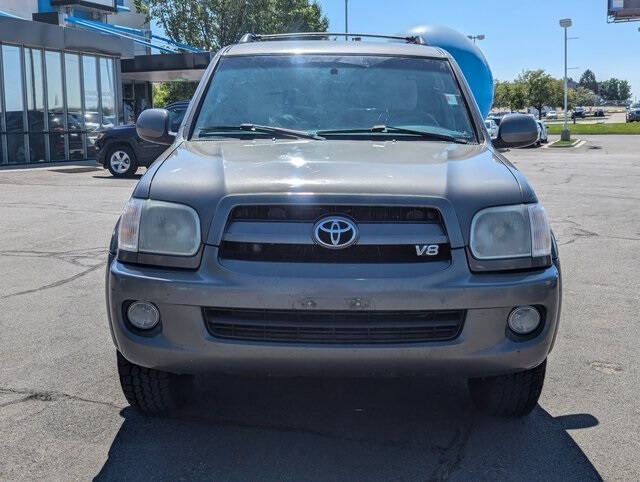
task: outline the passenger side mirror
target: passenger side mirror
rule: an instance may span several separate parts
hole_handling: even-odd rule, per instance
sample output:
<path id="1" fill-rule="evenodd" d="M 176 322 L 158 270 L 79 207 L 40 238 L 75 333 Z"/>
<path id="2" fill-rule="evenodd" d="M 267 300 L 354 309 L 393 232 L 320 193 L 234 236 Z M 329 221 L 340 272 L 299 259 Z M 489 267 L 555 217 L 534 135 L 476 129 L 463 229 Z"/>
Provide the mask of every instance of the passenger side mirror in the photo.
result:
<path id="1" fill-rule="evenodd" d="M 499 127 L 498 137 L 492 142 L 496 148 L 521 147 L 525 147 L 534 144 L 538 138 L 538 127 L 536 121 L 530 115 L 516 114 L 504 115 Z"/>
<path id="2" fill-rule="evenodd" d="M 175 135 L 170 133 L 170 119 L 169 112 L 164 109 L 147 109 L 141 113 L 136 122 L 136 130 L 139 137 L 146 141 L 158 144 L 167 145 L 171 145 L 175 139 Z"/>

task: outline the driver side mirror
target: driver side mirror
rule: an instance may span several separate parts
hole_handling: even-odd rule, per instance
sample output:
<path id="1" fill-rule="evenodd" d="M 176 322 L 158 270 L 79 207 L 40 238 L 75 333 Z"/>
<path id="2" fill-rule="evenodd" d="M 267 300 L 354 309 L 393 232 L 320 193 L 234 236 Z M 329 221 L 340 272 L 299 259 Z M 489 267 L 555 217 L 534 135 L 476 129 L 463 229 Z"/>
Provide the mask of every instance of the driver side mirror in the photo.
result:
<path id="1" fill-rule="evenodd" d="M 508 114 L 502 118 L 499 128 L 498 137 L 492 142 L 496 148 L 509 148 L 526 147 L 535 143 L 538 138 L 538 126 L 535 120 L 531 116 L 522 114 Z"/>
<path id="2" fill-rule="evenodd" d="M 170 133 L 170 116 L 168 111 L 164 109 L 147 109 L 141 113 L 136 122 L 136 130 L 139 137 L 146 141 L 158 144 L 167 145 L 171 145 L 175 139 L 175 135 Z"/>

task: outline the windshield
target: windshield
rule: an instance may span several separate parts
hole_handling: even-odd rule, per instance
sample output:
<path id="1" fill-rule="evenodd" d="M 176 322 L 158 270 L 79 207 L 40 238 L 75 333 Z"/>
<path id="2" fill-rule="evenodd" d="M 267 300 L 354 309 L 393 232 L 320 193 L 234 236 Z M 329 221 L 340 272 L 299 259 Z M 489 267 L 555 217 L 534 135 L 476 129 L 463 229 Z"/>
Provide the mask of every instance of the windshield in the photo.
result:
<path id="1" fill-rule="evenodd" d="M 379 129 L 373 134 L 371 128 L 383 125 L 415 130 L 467 140 L 476 140 L 467 106 L 447 60 L 408 57 L 309 55 L 228 56 L 221 59 L 210 84 L 195 124 L 194 137 L 261 135 L 259 130 L 241 129 L 223 129 L 249 124 L 284 128 L 313 133 L 328 131 L 321 136 L 340 135 L 355 138 L 364 135 L 407 137 L 429 140 L 406 131 L 402 133 Z"/>

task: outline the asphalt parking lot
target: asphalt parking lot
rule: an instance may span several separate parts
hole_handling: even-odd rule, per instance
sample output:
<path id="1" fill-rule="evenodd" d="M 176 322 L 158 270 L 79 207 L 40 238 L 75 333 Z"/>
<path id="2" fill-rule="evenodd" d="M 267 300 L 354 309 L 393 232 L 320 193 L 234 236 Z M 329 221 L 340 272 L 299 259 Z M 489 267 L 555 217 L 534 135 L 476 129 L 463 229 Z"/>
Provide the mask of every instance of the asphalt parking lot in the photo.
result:
<path id="1" fill-rule="evenodd" d="M 106 322 L 104 302 L 105 253 L 112 228 L 136 181 L 112 179 L 107 172 L 89 167 L 0 171 L 0 480 L 26 479 L 169 480 L 196 479 L 241 480 L 378 480 L 476 479 L 555 480 L 640 479 L 640 328 L 640 137 L 590 137 L 580 149 L 526 149 L 507 152 L 507 156 L 526 173 L 547 209 L 560 244 L 564 278 L 564 306 L 559 336 L 550 360 L 540 404 L 527 419 L 507 420 L 483 416 L 472 409 L 464 381 L 450 378 L 395 379 L 281 379 L 202 377 L 183 412 L 175 419 L 145 418 L 129 407 L 120 392 L 115 367 L 115 355 Z"/>

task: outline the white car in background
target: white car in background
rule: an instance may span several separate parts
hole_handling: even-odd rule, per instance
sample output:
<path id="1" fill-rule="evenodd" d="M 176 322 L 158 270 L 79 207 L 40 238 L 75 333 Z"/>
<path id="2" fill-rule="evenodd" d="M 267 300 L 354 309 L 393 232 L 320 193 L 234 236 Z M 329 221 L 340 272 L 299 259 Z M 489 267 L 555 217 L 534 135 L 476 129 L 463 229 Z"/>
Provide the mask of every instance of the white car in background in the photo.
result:
<path id="1" fill-rule="evenodd" d="M 542 143 L 546 144 L 547 142 L 548 144 L 548 133 L 547 128 L 543 121 L 539 120 L 535 120 L 538 125 L 538 129 L 539 135 L 537 143 L 539 145 Z"/>
<path id="2" fill-rule="evenodd" d="M 558 114 L 556 110 L 551 110 L 547 112 L 545 117 L 550 120 L 554 120 L 558 119 Z"/>
<path id="3" fill-rule="evenodd" d="M 491 119 L 486 119 L 485 122 L 486 127 L 492 140 L 497 138 L 498 137 L 499 127 L 495 120 Z"/>

